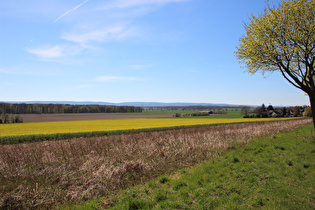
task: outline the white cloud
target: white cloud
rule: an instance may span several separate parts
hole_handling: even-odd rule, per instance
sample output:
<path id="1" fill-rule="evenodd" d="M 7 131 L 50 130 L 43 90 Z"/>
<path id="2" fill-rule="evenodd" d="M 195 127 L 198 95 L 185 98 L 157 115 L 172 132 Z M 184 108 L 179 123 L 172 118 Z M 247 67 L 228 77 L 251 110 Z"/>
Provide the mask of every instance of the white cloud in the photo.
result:
<path id="1" fill-rule="evenodd" d="M 41 59 L 46 61 L 61 62 L 60 58 L 77 55 L 84 50 L 88 50 L 91 52 L 100 51 L 103 47 L 100 45 L 96 47 L 94 43 L 100 43 L 125 40 L 130 38 L 141 37 L 145 36 L 149 32 L 144 30 L 140 25 L 136 26 L 133 23 L 133 17 L 139 15 L 143 16 L 156 7 L 170 3 L 188 1 L 190 0 L 111 0 L 105 2 L 102 8 L 98 2 L 96 8 L 94 7 L 94 10 L 87 10 L 84 16 L 77 16 L 77 20 L 81 20 L 77 24 L 73 25 L 72 29 L 63 32 L 60 36 L 61 39 L 72 42 L 71 44 L 65 45 L 45 46 L 36 48 L 28 49 L 26 51 L 41 58 Z M 65 16 L 81 7 L 90 0 L 80 0 L 84 1 L 61 15 L 53 22 L 55 23 Z M 146 68 L 145 66 L 133 66 L 134 69 L 141 69 Z M 101 9 L 108 9 L 104 15 L 104 11 L 95 11 L 95 9 Z M 93 6 L 92 0 L 90 6 Z M 124 12 L 124 15 L 119 15 Z"/>
<path id="2" fill-rule="evenodd" d="M 136 28 L 128 27 L 127 24 L 115 24 L 115 25 L 104 27 L 100 29 L 100 28 L 81 29 L 78 31 L 71 32 L 63 34 L 61 37 L 63 39 L 77 43 L 79 43 L 83 45 L 89 42 L 102 42 L 116 40 L 120 40 L 125 38 L 139 35 L 139 33 Z"/>
<path id="3" fill-rule="evenodd" d="M 34 54 L 40 57 L 47 58 L 54 58 L 63 56 L 63 49 L 59 46 L 55 46 L 53 47 L 48 48 L 44 48 L 30 49 L 26 51 L 32 54 Z"/>
<path id="4" fill-rule="evenodd" d="M 127 77 L 111 76 L 100 76 L 98 77 L 94 80 L 99 81 L 105 82 L 114 81 L 138 81 L 142 79 L 135 77 Z"/>
<path id="5" fill-rule="evenodd" d="M 57 46 L 49 47 L 43 47 L 34 49 L 30 49 L 26 50 L 28 52 L 42 58 L 58 58 L 70 55 L 74 55 L 79 53 L 82 49 L 79 48 L 79 47 L 64 45 L 55 45 Z"/>
<path id="6" fill-rule="evenodd" d="M 139 6 L 156 5 L 161 5 L 170 3 L 188 1 L 186 0 L 117 0 L 111 3 L 106 5 L 105 7 L 99 9 L 105 9 L 120 8 L 135 7 Z"/>

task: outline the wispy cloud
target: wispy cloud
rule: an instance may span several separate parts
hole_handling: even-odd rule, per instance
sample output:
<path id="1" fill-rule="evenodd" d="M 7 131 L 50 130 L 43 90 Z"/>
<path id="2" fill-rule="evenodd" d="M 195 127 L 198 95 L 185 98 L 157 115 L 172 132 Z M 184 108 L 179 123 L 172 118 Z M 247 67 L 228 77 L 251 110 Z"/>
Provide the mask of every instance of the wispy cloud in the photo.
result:
<path id="1" fill-rule="evenodd" d="M 140 34 L 135 27 L 128 27 L 128 24 L 117 23 L 110 26 L 102 27 L 104 28 L 87 29 L 85 28 L 78 31 L 69 32 L 62 35 L 61 38 L 66 40 L 71 41 L 76 43 L 85 44 L 89 42 L 97 42 L 114 41 L 123 39 L 129 37 L 136 36 Z"/>
<path id="2" fill-rule="evenodd" d="M 89 1 L 90 0 L 85 0 L 85 1 L 73 8 L 69 10 L 57 18 L 54 22 L 55 23 L 63 17 L 70 13 L 71 12 L 77 9 Z"/>
<path id="3" fill-rule="evenodd" d="M 13 73 L 14 71 L 6 69 L 0 67 L 0 73 L 9 74 Z"/>
<path id="4" fill-rule="evenodd" d="M 61 71 L 47 67 L 43 69 L 44 68 L 37 68 L 31 67 L 25 64 L 17 64 L 19 65 L 5 68 L 0 67 L 0 74 L 20 75 L 24 75 L 41 76 L 58 76 L 63 75 L 63 73 L 65 72 Z"/>
<path id="5" fill-rule="evenodd" d="M 53 46 L 55 47 L 45 48 L 29 49 L 26 51 L 32 54 L 34 54 L 40 57 L 47 58 L 54 58 L 63 56 L 63 51 L 62 47 L 58 46 Z"/>
<path id="6" fill-rule="evenodd" d="M 64 44 L 40 47 L 28 49 L 26 51 L 41 58 L 43 61 L 63 62 L 66 61 L 59 58 L 77 55 L 84 51 L 85 52 L 90 52 L 94 53 L 103 49 L 103 45 L 99 45 L 99 43 L 113 42 L 127 40 L 131 38 L 144 37 L 151 31 L 145 29 L 140 25 L 135 25 L 133 19 L 136 15 L 134 13 L 142 16 L 153 10 L 161 5 L 179 2 L 188 1 L 190 0 L 110 0 L 95 4 L 94 10 L 90 10 L 85 16 L 80 15 L 78 18 L 84 18 L 62 33 L 59 38 L 70 42 L 68 44 Z M 90 0 L 80 0 L 84 2 L 81 3 L 59 16 L 54 22 L 55 23 L 70 13 L 85 5 Z M 130 67 L 134 69 L 143 69 L 149 66 L 135 66 Z M 105 9 L 109 10 L 105 12 L 100 10 Z M 126 14 L 123 16 L 119 15 L 122 13 Z"/>
<path id="7" fill-rule="evenodd" d="M 111 82 L 115 81 L 113 82 L 122 81 L 137 81 L 142 80 L 141 78 L 133 77 L 128 77 L 112 76 L 100 76 L 96 78 L 95 81 L 107 82 Z"/>
<path id="8" fill-rule="evenodd" d="M 56 58 L 63 57 L 65 56 L 78 54 L 82 49 L 79 49 L 81 48 L 76 46 L 60 45 L 55 45 L 57 46 L 49 47 L 44 47 L 32 49 L 27 49 L 26 51 L 39 57 L 44 58 Z"/>
<path id="9" fill-rule="evenodd" d="M 115 1 L 110 3 L 103 7 L 99 8 L 100 9 L 104 9 L 121 8 L 136 7 L 140 6 L 155 5 L 161 5 L 171 3 L 187 1 L 189 0 L 117 0 Z"/>

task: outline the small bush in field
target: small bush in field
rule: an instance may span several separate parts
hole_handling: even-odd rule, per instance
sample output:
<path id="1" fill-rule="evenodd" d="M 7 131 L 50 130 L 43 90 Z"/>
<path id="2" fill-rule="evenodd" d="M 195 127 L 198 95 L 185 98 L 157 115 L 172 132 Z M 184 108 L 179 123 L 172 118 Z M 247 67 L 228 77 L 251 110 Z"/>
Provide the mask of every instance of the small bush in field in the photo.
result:
<path id="1" fill-rule="evenodd" d="M 22 118 L 18 115 L 14 115 L 16 116 L 12 117 L 11 122 L 14 123 L 23 123 L 23 122 Z"/>
<path id="2" fill-rule="evenodd" d="M 0 124 L 5 123 L 5 124 L 10 123 L 21 123 L 23 122 L 22 118 L 18 115 L 15 115 L 13 118 L 13 115 L 10 119 L 10 115 L 6 113 L 6 114 L 3 113 L 0 118 Z"/>
<path id="3" fill-rule="evenodd" d="M 207 112 L 195 112 L 197 113 L 192 113 L 191 116 L 209 116 L 209 113 Z"/>
<path id="4" fill-rule="evenodd" d="M 1 116 L 2 123 L 10 123 L 10 116 L 8 114 L 4 114 L 4 112 Z"/>

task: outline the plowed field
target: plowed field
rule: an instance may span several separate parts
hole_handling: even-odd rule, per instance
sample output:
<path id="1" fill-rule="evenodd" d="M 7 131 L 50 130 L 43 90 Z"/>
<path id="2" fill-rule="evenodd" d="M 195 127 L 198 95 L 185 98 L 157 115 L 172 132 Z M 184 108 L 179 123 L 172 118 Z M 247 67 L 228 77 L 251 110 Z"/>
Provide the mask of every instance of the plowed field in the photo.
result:
<path id="1" fill-rule="evenodd" d="M 171 117 L 174 115 L 172 114 L 152 114 L 130 113 L 72 113 L 68 114 L 20 114 L 23 120 L 23 122 L 43 122 L 58 121 L 62 121 L 93 120 L 114 119 L 124 119 L 143 118 L 154 118 L 167 117 Z"/>

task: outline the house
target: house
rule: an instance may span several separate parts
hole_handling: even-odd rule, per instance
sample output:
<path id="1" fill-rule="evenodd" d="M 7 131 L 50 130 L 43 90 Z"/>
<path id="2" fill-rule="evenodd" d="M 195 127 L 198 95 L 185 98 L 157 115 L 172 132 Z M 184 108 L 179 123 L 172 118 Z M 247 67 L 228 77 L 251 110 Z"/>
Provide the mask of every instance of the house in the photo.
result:
<path id="1" fill-rule="evenodd" d="M 201 114 L 209 114 L 209 115 L 214 113 L 212 112 L 214 111 L 200 111 Z"/>
<path id="2" fill-rule="evenodd" d="M 274 109 L 276 110 L 272 110 L 268 111 L 268 117 L 282 117 L 283 115 L 283 111 L 280 109 Z"/>

